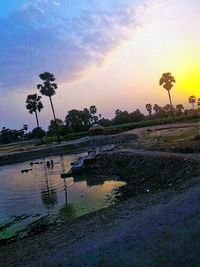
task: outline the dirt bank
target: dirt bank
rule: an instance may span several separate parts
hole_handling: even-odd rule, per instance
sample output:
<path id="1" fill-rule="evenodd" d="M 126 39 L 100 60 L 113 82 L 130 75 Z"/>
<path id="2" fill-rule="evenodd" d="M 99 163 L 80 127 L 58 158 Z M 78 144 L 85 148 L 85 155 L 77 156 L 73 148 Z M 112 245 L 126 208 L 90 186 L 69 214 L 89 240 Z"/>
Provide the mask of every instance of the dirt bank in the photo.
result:
<path id="1" fill-rule="evenodd" d="M 79 139 L 75 141 L 63 142 L 60 144 L 52 144 L 40 146 L 34 148 L 29 151 L 14 152 L 10 153 L 5 153 L 0 155 L 0 166 L 4 165 L 9 164 L 17 163 L 25 161 L 30 160 L 46 157 L 53 155 L 68 154 L 77 153 L 81 153 L 85 151 L 92 147 L 98 147 L 111 144 L 116 144 L 120 145 L 124 143 L 134 142 L 137 140 L 137 136 L 133 134 L 129 134 L 123 133 L 125 134 L 106 136 L 92 136 Z"/>
<path id="2" fill-rule="evenodd" d="M 198 156 L 170 153 L 148 151 L 122 150 L 105 153 L 100 155 L 96 163 L 90 167 L 89 172 L 102 175 L 117 175 L 127 182 L 127 186 L 121 190 L 125 190 L 124 195 L 126 197 L 154 191 L 158 189 L 168 188 L 184 182 L 195 176 L 199 176 L 200 172 L 199 158 Z"/>

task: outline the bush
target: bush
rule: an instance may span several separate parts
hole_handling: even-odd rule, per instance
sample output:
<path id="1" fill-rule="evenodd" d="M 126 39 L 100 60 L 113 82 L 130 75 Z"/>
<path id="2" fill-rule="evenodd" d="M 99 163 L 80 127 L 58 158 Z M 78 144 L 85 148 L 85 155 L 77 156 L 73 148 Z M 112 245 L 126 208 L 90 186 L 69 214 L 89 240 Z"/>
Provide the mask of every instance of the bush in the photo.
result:
<path id="1" fill-rule="evenodd" d="M 33 129 L 31 133 L 31 138 L 43 138 L 46 134 L 47 133 L 43 130 L 42 129 L 41 127 L 37 127 Z"/>

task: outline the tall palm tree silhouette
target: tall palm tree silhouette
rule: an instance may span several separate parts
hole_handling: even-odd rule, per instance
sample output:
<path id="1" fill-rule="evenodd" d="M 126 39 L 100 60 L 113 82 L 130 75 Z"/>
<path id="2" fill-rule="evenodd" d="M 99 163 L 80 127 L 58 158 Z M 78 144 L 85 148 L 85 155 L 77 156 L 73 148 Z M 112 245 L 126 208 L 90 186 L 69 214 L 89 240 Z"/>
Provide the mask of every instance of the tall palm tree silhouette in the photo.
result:
<path id="1" fill-rule="evenodd" d="M 31 94 L 27 96 L 26 103 L 26 107 L 29 111 L 30 114 L 36 113 L 35 114 L 37 126 L 38 128 L 40 127 L 38 117 L 38 112 L 39 112 L 43 109 L 43 105 L 41 101 L 41 98 L 43 97 L 36 95 L 38 94 Z"/>
<path id="2" fill-rule="evenodd" d="M 169 101 L 171 106 L 173 118 L 173 122 L 175 120 L 173 107 L 172 102 L 171 96 L 170 92 L 172 88 L 174 83 L 176 82 L 174 78 L 170 72 L 166 72 L 168 73 L 163 73 L 161 78 L 160 79 L 159 84 L 168 91 Z"/>
<path id="3" fill-rule="evenodd" d="M 54 106 L 53 107 L 52 96 L 54 96 L 56 94 L 56 90 L 58 87 L 54 80 L 56 80 L 54 74 L 52 74 L 48 72 L 45 72 L 39 75 L 40 78 L 43 82 L 43 84 L 38 84 L 37 87 L 40 91 L 41 94 L 46 96 L 49 97 L 50 102 L 52 110 L 55 123 L 56 127 L 56 130 L 58 142 L 60 142 L 60 138 L 58 130 L 57 123 Z"/>
<path id="4" fill-rule="evenodd" d="M 190 104 L 192 104 L 193 109 L 194 111 L 194 105 L 196 101 L 196 97 L 194 96 L 190 96 L 188 99 Z"/>

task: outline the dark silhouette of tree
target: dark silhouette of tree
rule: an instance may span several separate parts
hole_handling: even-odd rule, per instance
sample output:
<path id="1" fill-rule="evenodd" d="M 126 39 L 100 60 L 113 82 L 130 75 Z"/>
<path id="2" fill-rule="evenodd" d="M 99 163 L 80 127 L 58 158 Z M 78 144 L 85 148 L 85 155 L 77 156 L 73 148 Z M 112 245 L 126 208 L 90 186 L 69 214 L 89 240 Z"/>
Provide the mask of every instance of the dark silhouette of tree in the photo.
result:
<path id="1" fill-rule="evenodd" d="M 71 130 L 75 132 L 84 131 L 88 130 L 91 125 L 91 116 L 90 112 L 86 107 L 83 111 L 81 110 L 71 109 L 73 110 L 68 111 L 68 113 L 66 116 L 65 120 L 66 126 L 70 128 Z"/>
<path id="2" fill-rule="evenodd" d="M 153 108 L 153 109 L 155 112 L 155 116 L 158 117 L 165 117 L 166 115 L 162 107 L 161 107 L 157 104 L 155 104 Z"/>
<path id="3" fill-rule="evenodd" d="M 148 112 L 150 117 L 152 116 L 152 106 L 149 102 L 149 104 L 145 104 L 147 105 L 145 106 Z"/>
<path id="4" fill-rule="evenodd" d="M 198 98 L 197 102 L 197 106 L 200 107 L 200 98 Z"/>
<path id="5" fill-rule="evenodd" d="M 34 112 L 36 119 L 37 126 L 39 129 L 40 125 L 39 127 L 38 112 L 39 112 L 43 109 L 43 105 L 41 101 L 41 96 L 39 96 L 36 94 L 31 94 L 27 96 L 26 103 L 26 107 L 29 111 L 30 114 L 33 114 Z"/>
<path id="6" fill-rule="evenodd" d="M 172 116 L 172 114 L 174 111 L 173 112 L 173 107 L 169 104 L 166 105 L 162 108 L 166 115 L 168 116 Z"/>
<path id="7" fill-rule="evenodd" d="M 26 124 L 24 124 L 23 127 L 24 132 L 27 134 L 28 129 L 28 125 Z"/>
<path id="8" fill-rule="evenodd" d="M 104 127 L 107 127 L 112 125 L 112 122 L 110 120 L 103 117 L 98 121 L 98 125 L 99 124 Z"/>
<path id="9" fill-rule="evenodd" d="M 14 142 L 18 141 L 23 137 L 24 133 L 23 129 L 19 130 L 13 130 L 5 127 L 4 126 L 0 132 L 0 142 L 1 142 L 5 144 Z"/>
<path id="10" fill-rule="evenodd" d="M 177 116 L 179 116 L 183 114 L 184 110 L 184 108 L 182 104 L 177 104 L 175 110 Z"/>
<path id="11" fill-rule="evenodd" d="M 74 132 L 82 131 L 86 131 L 90 128 L 92 124 L 94 124 L 98 122 L 100 117 L 96 115 L 97 111 L 96 105 L 95 107 L 94 105 L 89 108 L 85 108 L 82 110 L 73 109 L 69 111 L 65 118 L 65 126 L 72 130 Z"/>
<path id="12" fill-rule="evenodd" d="M 42 138 L 46 135 L 46 132 L 44 130 L 43 131 L 41 127 L 37 127 L 33 129 L 29 136 L 32 138 L 37 138 L 41 139 L 41 143 L 42 142 Z"/>
<path id="13" fill-rule="evenodd" d="M 91 123 L 97 124 L 96 123 L 98 122 L 99 118 L 96 114 L 97 113 L 97 109 L 95 105 L 91 105 L 93 106 L 90 106 L 89 111 L 90 111 L 91 119 Z"/>
<path id="14" fill-rule="evenodd" d="M 139 109 L 137 109 L 134 111 L 130 113 L 127 111 L 122 111 L 118 109 L 118 110 L 115 111 L 115 118 L 111 121 L 115 124 L 120 124 L 132 122 L 136 121 L 140 121 L 144 119 L 145 118 L 144 114 L 141 113 Z"/>
<path id="15" fill-rule="evenodd" d="M 153 109 L 155 112 L 155 114 L 158 114 L 161 108 L 158 104 L 155 104 L 153 108 Z"/>
<path id="16" fill-rule="evenodd" d="M 190 96 L 188 99 L 190 104 L 192 104 L 192 107 L 194 111 L 194 105 L 196 101 L 196 97 L 194 96 Z"/>
<path id="17" fill-rule="evenodd" d="M 56 124 L 54 120 L 52 120 L 51 119 L 50 124 L 48 128 L 48 135 L 53 136 L 54 136 L 58 133 L 56 132 L 59 131 L 59 135 L 61 136 L 67 134 L 67 132 L 70 133 L 67 131 L 67 127 L 65 127 L 64 122 L 60 119 L 56 118 Z"/>
<path id="18" fill-rule="evenodd" d="M 129 114 L 130 120 L 132 122 L 136 121 L 140 121 L 144 119 L 145 117 L 143 113 L 141 113 L 139 109 L 136 109 L 136 110 L 132 112 Z"/>
<path id="19" fill-rule="evenodd" d="M 94 115 L 95 114 L 97 113 L 97 109 L 96 106 L 92 105 L 91 107 L 90 105 L 89 111 L 90 109 L 90 113 Z"/>
<path id="20" fill-rule="evenodd" d="M 116 124 L 121 124 L 130 122 L 130 117 L 128 111 L 122 111 L 118 109 L 115 111 L 115 118 L 113 120 L 115 125 Z"/>
<path id="21" fill-rule="evenodd" d="M 166 73 L 163 73 L 161 78 L 160 79 L 159 83 L 161 87 L 162 86 L 167 90 L 169 98 L 170 105 L 171 105 L 173 120 L 175 120 L 174 115 L 172 101 L 170 92 L 172 88 L 174 83 L 176 82 L 174 78 L 170 72 Z"/>
<path id="22" fill-rule="evenodd" d="M 56 93 L 56 90 L 58 87 L 54 80 L 56 80 L 54 74 L 52 74 L 48 72 L 45 72 L 39 75 L 40 78 L 43 82 L 43 84 L 38 84 L 37 87 L 40 91 L 41 94 L 46 96 L 49 97 L 50 102 L 52 110 L 55 123 L 55 125 L 57 125 L 55 111 L 52 100 L 52 95 L 53 97 Z M 60 138 L 58 130 L 57 129 L 57 134 L 58 142 L 60 142 Z"/>

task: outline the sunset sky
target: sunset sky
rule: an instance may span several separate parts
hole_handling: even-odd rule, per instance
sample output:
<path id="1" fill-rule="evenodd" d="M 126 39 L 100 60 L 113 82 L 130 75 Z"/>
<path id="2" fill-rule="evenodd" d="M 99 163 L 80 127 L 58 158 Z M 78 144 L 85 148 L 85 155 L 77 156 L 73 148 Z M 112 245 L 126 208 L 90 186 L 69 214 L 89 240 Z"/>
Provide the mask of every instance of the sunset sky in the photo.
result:
<path id="1" fill-rule="evenodd" d="M 171 72 L 177 81 L 172 92 L 172 96 L 174 104 L 182 103 L 185 107 L 189 107 L 188 98 L 191 94 L 200 97 L 200 0 L 195 0 L 97 0 L 0 0 L 0 93 L 0 127 L 21 128 L 25 123 L 35 128 L 35 118 L 25 108 L 26 95 L 35 92 L 39 92 L 36 88 L 39 73 L 46 71 L 52 72 L 56 75 L 58 86 L 57 94 L 53 99 L 58 118 L 64 119 L 67 111 L 73 108 L 81 109 L 95 104 L 99 112 L 105 117 L 112 118 L 116 109 L 132 111 L 138 108 L 145 113 L 145 103 L 164 105 L 168 103 L 167 92 L 157 84 L 162 72 Z M 43 97 L 45 108 L 40 114 L 41 126 L 46 129 L 52 116 L 48 99 Z"/>

